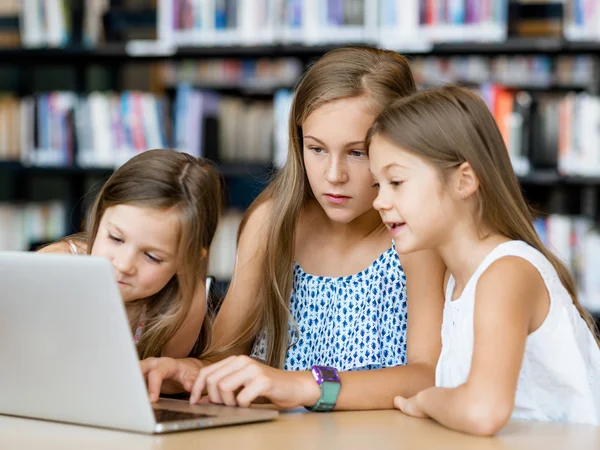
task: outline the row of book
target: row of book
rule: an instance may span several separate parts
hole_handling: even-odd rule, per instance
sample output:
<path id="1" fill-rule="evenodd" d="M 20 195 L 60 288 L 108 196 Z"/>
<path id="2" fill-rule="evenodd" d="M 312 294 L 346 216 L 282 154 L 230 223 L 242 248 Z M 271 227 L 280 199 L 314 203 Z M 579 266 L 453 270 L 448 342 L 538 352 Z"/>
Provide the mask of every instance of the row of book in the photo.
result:
<path id="1" fill-rule="evenodd" d="M 500 41 L 507 38 L 508 22 L 523 19 L 509 15 L 511 5 L 535 3 L 524 0 L 397 0 L 158 0 L 158 35 L 162 41 L 183 45 L 266 44 L 278 42 L 298 42 L 311 44 L 349 42 L 368 42 L 392 48 L 422 48 L 432 42 L 463 41 Z M 26 47 L 61 47 L 73 44 L 96 45 L 104 38 L 105 17 L 110 10 L 110 0 L 3 0 L 0 10 L 0 16 L 20 16 L 20 43 Z M 539 11 L 556 9 L 560 17 L 548 16 L 549 22 L 558 23 L 557 29 L 569 40 L 600 40 L 600 0 L 595 0 L 545 1 Z M 0 29 L 0 42 L 19 46 L 19 29 Z M 533 28 L 541 31 L 546 16 L 532 17 L 526 11 L 524 19 L 536 21 Z M 141 4 L 145 9 L 157 1 L 120 1 L 119 4 Z"/>
<path id="2" fill-rule="evenodd" d="M 204 156 L 218 161 L 229 162 L 239 161 L 269 163 L 273 158 L 273 132 L 274 114 L 272 101 L 249 101 L 239 98 L 221 96 L 214 92 L 195 89 L 188 85 L 182 84 L 177 87 L 174 105 L 174 146 L 179 150 L 198 156 Z"/>
<path id="3" fill-rule="evenodd" d="M 414 0 L 159 0 L 158 36 L 161 40 L 179 45 L 197 45 L 202 46 L 236 44 L 296 43 L 321 44 L 352 42 L 368 42 L 395 49 L 423 49 L 432 43 L 455 41 L 504 41 L 509 34 L 531 37 L 560 35 L 577 40 L 600 40 L 600 0 L 578 0 L 542 2 L 541 6 L 522 0 Z"/>
<path id="4" fill-rule="evenodd" d="M 250 59 L 235 59 L 221 58 L 195 61 L 191 60 L 179 62 L 171 61 L 161 65 L 162 82 L 167 86 L 174 86 L 182 82 L 200 86 L 217 88 L 240 87 L 259 91 L 264 90 L 268 91 L 278 87 L 286 87 L 293 86 L 301 76 L 304 68 L 302 62 L 295 58 L 284 58 L 272 59 L 268 58 Z"/>
<path id="5" fill-rule="evenodd" d="M 593 226 L 593 222 L 589 219 L 584 217 L 557 215 L 551 215 L 545 218 L 537 219 L 534 224 L 539 236 L 545 245 L 555 253 L 565 264 L 576 279 L 578 295 L 583 306 L 592 312 L 600 313 L 600 279 L 597 275 L 597 269 L 600 263 L 600 231 Z"/>
<path id="6" fill-rule="evenodd" d="M 483 56 L 460 56 L 448 57 L 436 56 L 416 57 L 411 59 L 411 67 L 417 84 L 424 86 L 449 82 L 458 82 L 474 84 L 493 82 L 511 86 L 520 86 L 540 88 L 554 87 L 587 88 L 596 83 L 595 74 L 600 72 L 600 58 L 589 55 L 562 55 L 555 57 L 540 54 L 513 56 L 506 55 L 489 57 Z M 204 87 L 223 88 L 242 88 L 259 92 L 272 90 L 278 87 L 291 87 L 297 82 L 303 71 L 303 65 L 298 58 L 261 59 L 243 59 L 219 58 L 199 61 L 170 61 L 161 65 L 161 79 L 165 86 L 174 86 L 182 82 Z"/>
<path id="7" fill-rule="evenodd" d="M 118 94 L 95 92 L 82 96 L 69 92 L 51 92 L 21 99 L 11 96 L 0 96 L 0 160 L 21 161 L 25 165 L 45 166 L 118 167 L 137 153 L 153 148 L 174 148 L 198 156 L 205 156 L 217 161 L 228 162 L 242 161 L 268 163 L 273 159 L 273 100 L 247 102 L 242 98 L 224 96 L 212 91 L 202 91 L 183 84 L 177 87 L 173 103 L 167 97 L 134 91 L 126 91 Z"/>
<path id="8" fill-rule="evenodd" d="M 78 96 L 71 92 L 53 92 L 23 99 L 7 96 L 0 97 L 0 160 L 12 160 L 39 166 L 65 166 L 76 164 L 82 167 L 117 167 L 137 153 L 148 149 L 169 147 L 222 162 L 237 162 L 274 163 L 275 167 L 282 167 L 286 160 L 288 148 L 288 120 L 293 94 L 289 89 L 278 89 L 271 100 L 254 100 L 222 95 L 212 91 L 196 89 L 185 83 L 176 88 L 173 104 L 165 97 L 130 90 L 120 94 L 95 92 L 85 96 Z M 517 173 L 522 176 L 535 169 L 553 169 L 564 175 L 600 176 L 600 97 L 583 92 L 550 93 L 515 90 L 496 83 L 483 83 L 478 90 L 493 113 L 507 145 Z"/>
<path id="9" fill-rule="evenodd" d="M 564 55 L 553 57 L 546 55 L 530 55 L 512 56 L 505 55 L 492 57 L 474 56 L 436 57 L 438 56 L 418 57 L 411 60 L 411 66 L 417 85 L 433 85 L 450 82 L 458 82 L 472 84 L 479 84 L 489 82 L 493 82 L 509 86 L 541 88 L 559 87 L 572 88 L 586 88 L 594 86 L 597 81 L 596 75 L 600 69 L 600 61 L 598 57 L 587 55 Z"/>
<path id="10" fill-rule="evenodd" d="M 566 38 L 570 40 L 600 40 L 600 0 L 565 0 L 565 26 L 564 33 Z"/>
<path id="11" fill-rule="evenodd" d="M 301 0 L 159 0 L 158 34 L 159 39 L 179 45 L 260 44 L 279 42 L 298 42 L 310 44 L 321 44 L 347 42 L 380 42 L 383 46 L 399 47 L 422 47 L 426 42 L 456 40 L 489 40 L 498 41 L 506 38 L 506 24 L 507 0 L 485 0 L 473 1 L 439 0 L 435 2 L 419 0 Z"/>
<path id="12" fill-rule="evenodd" d="M 32 243 L 51 242 L 66 235 L 66 206 L 61 202 L 45 202 L 47 203 L 9 204 L 0 204 L 0 251 L 28 251 Z"/>
<path id="13" fill-rule="evenodd" d="M 141 92 L 127 91 L 120 94 L 94 92 L 86 96 L 79 96 L 73 92 L 52 92 L 19 99 L 9 97 L 0 102 L 0 126 L 5 132 L 0 142 L 0 159 L 20 161 L 26 165 L 45 166 L 69 166 L 75 164 L 84 167 L 116 167 L 143 150 L 167 146 L 165 125 L 167 104 L 165 99 Z"/>
<path id="14" fill-rule="evenodd" d="M 82 2 L 70 0 L 19 0 L 15 1 L 3 0 L 3 2 L 11 3 L 11 7 L 4 10 L 5 15 L 13 14 L 20 17 L 20 45 L 27 48 L 44 47 L 65 47 L 71 45 L 96 45 L 102 36 L 102 27 L 103 16 L 109 8 L 109 0 L 86 0 Z"/>
<path id="15" fill-rule="evenodd" d="M 600 97 L 584 93 L 571 92 L 563 95 L 541 93 L 536 95 L 525 91 L 517 91 L 495 84 L 486 84 L 481 87 L 480 91 L 494 115 L 505 141 L 517 174 L 524 175 L 535 169 L 556 169 L 561 175 L 600 176 Z"/>
<path id="16" fill-rule="evenodd" d="M 0 46 L 34 48 L 38 47 L 95 46 L 109 40 L 147 39 L 156 37 L 156 17 L 152 12 L 156 7 L 156 0 L 63 0 L 1 0 L 0 5 Z M 146 18 L 150 11 L 150 21 Z M 138 19 L 128 19 L 137 15 Z M 115 14 L 111 15 L 111 7 Z"/>

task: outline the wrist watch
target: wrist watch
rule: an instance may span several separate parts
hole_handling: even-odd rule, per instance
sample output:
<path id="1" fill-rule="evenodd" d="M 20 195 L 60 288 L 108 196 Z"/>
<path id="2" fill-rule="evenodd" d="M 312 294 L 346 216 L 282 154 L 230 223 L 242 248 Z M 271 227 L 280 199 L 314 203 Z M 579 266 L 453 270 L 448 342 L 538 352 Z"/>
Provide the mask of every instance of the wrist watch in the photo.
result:
<path id="1" fill-rule="evenodd" d="M 312 374 L 320 388 L 321 394 L 319 401 L 313 407 L 305 407 L 310 411 L 314 411 L 321 412 L 330 411 L 335 407 L 341 387 L 341 381 L 335 368 L 322 366 L 312 366 Z"/>

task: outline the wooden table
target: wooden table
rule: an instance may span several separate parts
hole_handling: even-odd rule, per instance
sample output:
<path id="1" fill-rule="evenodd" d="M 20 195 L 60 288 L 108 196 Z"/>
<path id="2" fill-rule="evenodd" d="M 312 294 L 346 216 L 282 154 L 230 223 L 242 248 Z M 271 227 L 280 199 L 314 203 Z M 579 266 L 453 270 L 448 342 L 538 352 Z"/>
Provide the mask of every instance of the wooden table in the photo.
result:
<path id="1" fill-rule="evenodd" d="M 549 450 L 553 449 L 600 450 L 600 427 L 549 423 L 525 422 L 513 422 L 508 424 L 497 437 L 491 438 L 474 437 L 451 431 L 431 421 L 411 418 L 395 411 L 315 413 L 291 411 L 271 422 L 176 433 L 168 435 L 152 436 L 86 427 L 10 417 L 0 416 L 0 448 L 25 450 L 68 449 L 93 450 L 99 449 L 156 450 L 242 449 L 246 450 L 285 449 L 384 449 L 454 449 L 467 450 L 506 449 Z"/>

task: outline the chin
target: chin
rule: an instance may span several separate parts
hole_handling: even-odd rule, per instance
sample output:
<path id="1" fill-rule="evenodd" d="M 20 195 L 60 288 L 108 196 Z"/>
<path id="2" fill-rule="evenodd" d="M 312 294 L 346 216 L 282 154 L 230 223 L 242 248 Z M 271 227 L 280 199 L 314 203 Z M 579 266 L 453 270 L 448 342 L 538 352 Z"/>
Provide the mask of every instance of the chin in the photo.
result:
<path id="1" fill-rule="evenodd" d="M 350 223 L 358 217 L 358 215 L 351 211 L 343 210 L 336 210 L 326 209 L 325 211 L 329 219 L 337 223 L 346 224 Z"/>
<path id="2" fill-rule="evenodd" d="M 402 254 L 406 254 L 418 251 L 424 248 L 415 243 L 405 239 L 394 239 L 395 246 L 397 253 Z"/>

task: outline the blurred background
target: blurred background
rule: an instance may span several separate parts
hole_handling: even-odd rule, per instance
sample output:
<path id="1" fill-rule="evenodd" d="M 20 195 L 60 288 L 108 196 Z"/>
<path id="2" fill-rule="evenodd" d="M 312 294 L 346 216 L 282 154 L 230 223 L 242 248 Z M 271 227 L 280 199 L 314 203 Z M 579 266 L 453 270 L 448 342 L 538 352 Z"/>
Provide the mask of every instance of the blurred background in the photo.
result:
<path id="1" fill-rule="evenodd" d="M 150 148 L 169 147 L 214 159 L 226 179 L 228 210 L 221 223 L 211 257 L 210 272 L 226 285 L 235 259 L 235 235 L 243 212 L 285 160 L 287 149 L 287 118 L 293 88 L 302 72 L 325 51 L 341 45 L 364 44 L 392 49 L 408 57 L 420 88 L 453 82 L 478 89 L 496 118 L 526 196 L 537 212 L 536 227 L 543 240 L 565 261 L 577 278 L 582 303 L 600 318 L 600 234 L 597 227 L 600 209 L 600 0 L 60 0 L 0 0 L 0 250 L 27 250 L 82 229 L 90 202 L 112 170 L 134 155 Z"/>

